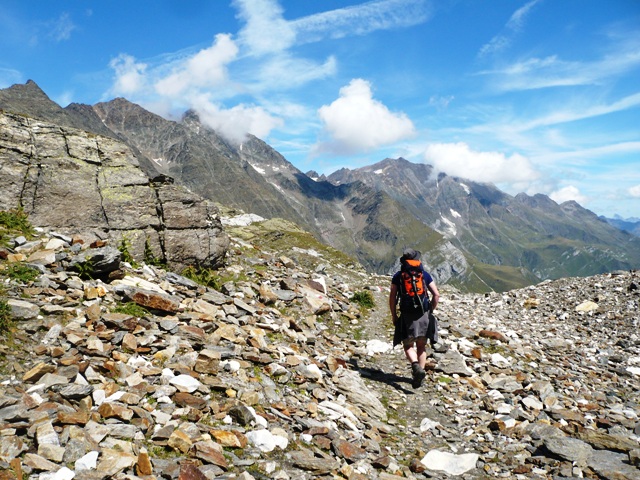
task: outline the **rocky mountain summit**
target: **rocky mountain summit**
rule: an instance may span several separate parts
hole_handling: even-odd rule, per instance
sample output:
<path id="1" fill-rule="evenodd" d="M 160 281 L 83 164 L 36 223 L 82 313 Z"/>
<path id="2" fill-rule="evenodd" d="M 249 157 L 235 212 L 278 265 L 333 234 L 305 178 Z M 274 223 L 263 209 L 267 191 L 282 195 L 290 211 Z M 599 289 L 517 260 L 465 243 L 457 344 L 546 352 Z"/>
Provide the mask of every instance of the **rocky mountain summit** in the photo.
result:
<path id="1" fill-rule="evenodd" d="M 302 243 L 283 243 L 304 237 L 284 224 L 245 215 L 222 216 L 232 242 L 226 264 L 213 278 L 195 280 L 152 265 L 123 263 L 120 251 L 109 243 L 92 246 L 50 229 L 39 229 L 32 239 L 5 234 L 0 254 L 0 323 L 5 340 L 0 347 L 0 478 L 5 479 L 318 479 L 380 480 L 436 478 L 640 479 L 640 293 L 638 273 L 625 271 L 587 278 L 566 278 L 503 293 L 465 294 L 445 285 L 439 307 L 440 339 L 430 351 L 428 375 L 422 388 L 412 390 L 409 369 L 400 348 L 392 349 L 387 301 L 389 277 L 370 274 L 339 252 Z M 110 248 L 113 254 L 98 272 L 77 267 L 97 250 Z"/>

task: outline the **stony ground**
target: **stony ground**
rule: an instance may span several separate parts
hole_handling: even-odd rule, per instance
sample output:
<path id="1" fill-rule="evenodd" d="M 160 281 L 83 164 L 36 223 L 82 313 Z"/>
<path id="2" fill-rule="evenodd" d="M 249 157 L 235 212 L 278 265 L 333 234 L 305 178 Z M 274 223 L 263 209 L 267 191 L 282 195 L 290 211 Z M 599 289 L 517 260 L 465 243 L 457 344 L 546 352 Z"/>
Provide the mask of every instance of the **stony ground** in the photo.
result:
<path id="1" fill-rule="evenodd" d="M 83 245 L 80 240 L 48 232 L 31 242 L 18 238 L 15 245 L 0 252 L 1 297 L 18 329 L 0 348 L 0 478 L 77 479 L 133 478 L 348 479 L 449 478 L 640 479 L 640 339 L 639 335 L 640 279 L 635 272 L 620 272 L 584 279 L 564 279 L 502 294 L 470 295 L 441 286 L 440 340 L 430 352 L 428 374 L 422 387 L 414 390 L 401 347 L 389 348 L 392 332 L 387 308 L 388 278 L 368 275 L 353 265 L 333 263 L 324 253 L 306 249 L 269 250 L 237 237 L 226 268 L 217 274 L 215 289 L 155 267 L 122 265 L 120 253 L 110 245 Z M 372 309 L 361 308 L 352 294 L 369 290 L 376 301 Z M 27 281 L 15 266 L 31 265 L 38 273 Z M 91 267 L 94 279 L 79 276 Z"/>

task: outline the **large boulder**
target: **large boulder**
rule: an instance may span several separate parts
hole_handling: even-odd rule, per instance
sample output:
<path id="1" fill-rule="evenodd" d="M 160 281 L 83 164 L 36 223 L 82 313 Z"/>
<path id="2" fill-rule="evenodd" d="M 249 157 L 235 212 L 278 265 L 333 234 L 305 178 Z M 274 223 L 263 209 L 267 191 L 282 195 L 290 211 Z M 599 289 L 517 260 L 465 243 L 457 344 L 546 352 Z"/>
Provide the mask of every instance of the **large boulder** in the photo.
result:
<path id="1" fill-rule="evenodd" d="M 139 261 L 151 256 L 177 269 L 190 265 L 215 267 L 221 264 L 230 242 L 218 218 L 218 210 L 212 203 L 178 186 L 167 178 L 152 180 L 143 172 L 134 153 L 124 144 L 111 138 L 0 111 L 0 210 L 22 207 L 34 226 L 53 229 L 62 233 L 80 233 L 90 240 L 97 239 L 108 240 L 115 246 L 125 245 L 131 255 Z"/>

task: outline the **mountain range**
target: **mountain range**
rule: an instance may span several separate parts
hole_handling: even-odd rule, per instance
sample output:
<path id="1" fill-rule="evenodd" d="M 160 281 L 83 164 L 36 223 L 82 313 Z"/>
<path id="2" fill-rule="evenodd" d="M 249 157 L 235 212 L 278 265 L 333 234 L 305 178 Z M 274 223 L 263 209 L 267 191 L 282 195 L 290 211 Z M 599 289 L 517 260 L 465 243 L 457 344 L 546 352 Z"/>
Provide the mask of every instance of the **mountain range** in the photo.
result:
<path id="1" fill-rule="evenodd" d="M 620 269 L 632 269 L 640 266 L 640 238 L 620 229 L 574 202 L 558 204 L 545 195 L 508 195 L 494 186 L 434 172 L 430 165 L 413 163 L 403 159 L 386 159 L 367 167 L 339 170 L 328 176 L 319 176 L 313 172 L 303 173 L 265 142 L 250 135 L 240 145 L 229 141 L 202 123 L 195 112 L 187 111 L 179 121 L 167 120 L 121 98 L 93 105 L 73 104 L 63 108 L 51 100 L 32 80 L 0 91 L 0 110 L 46 120 L 62 127 L 72 127 L 113 138 L 127 145 L 135 154 L 141 167 L 150 179 L 170 177 L 196 194 L 220 204 L 269 218 L 280 217 L 295 223 L 322 241 L 356 258 L 370 271 L 390 274 L 397 266 L 398 256 L 405 247 L 412 247 L 423 252 L 423 261 L 439 282 L 474 291 L 505 290 L 565 276 L 588 276 Z"/>
<path id="2" fill-rule="evenodd" d="M 621 230 L 626 231 L 636 236 L 640 237 L 640 218 L 623 218 L 618 215 L 614 215 L 614 218 L 600 217 L 604 220 L 615 227 Z"/>

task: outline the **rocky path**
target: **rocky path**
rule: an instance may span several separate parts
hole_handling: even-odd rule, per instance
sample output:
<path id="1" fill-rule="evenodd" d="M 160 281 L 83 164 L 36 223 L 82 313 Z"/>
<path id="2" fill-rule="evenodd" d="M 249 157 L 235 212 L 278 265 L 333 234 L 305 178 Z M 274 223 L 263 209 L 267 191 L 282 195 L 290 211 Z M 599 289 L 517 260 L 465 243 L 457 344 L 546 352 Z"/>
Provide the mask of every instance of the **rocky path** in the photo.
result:
<path id="1" fill-rule="evenodd" d="M 411 389 L 409 368 L 400 347 L 390 351 L 391 327 L 387 310 L 388 278 L 367 275 L 351 265 L 330 264 L 318 252 L 289 249 L 285 255 L 238 240 L 215 289 L 155 267 L 123 265 L 115 248 L 83 245 L 76 239 L 45 232 L 32 242 L 17 239 L 14 247 L 0 251 L 1 298 L 18 328 L 12 340 L 0 345 L 0 479 L 102 479 L 302 479 L 395 480 L 403 478 L 640 479 L 640 395 L 639 278 L 632 272 L 556 281 L 502 294 L 464 295 L 443 286 L 439 310 L 441 340 L 431 353 L 429 373 L 421 389 Z M 364 315 L 351 299 L 354 292 L 369 288 L 377 304 Z M 80 278 L 76 264 L 89 258 L 93 267 L 101 266 L 102 279 Z M 36 273 L 30 280 L 16 274 L 15 266 L 27 267 Z"/>
<path id="2" fill-rule="evenodd" d="M 565 279 L 503 294 L 463 295 L 445 288 L 439 308 L 441 343 L 434 346 L 428 363 L 432 366 L 422 388 L 414 391 L 410 386 L 410 374 L 400 349 L 379 356 L 362 370 L 386 397 L 400 428 L 406 435 L 403 443 L 406 462 L 436 448 L 459 453 L 470 451 L 481 453 L 484 463 L 481 470 L 464 474 L 469 478 L 501 477 L 548 478 L 555 471 L 554 478 L 639 478 L 639 471 L 628 463 L 637 463 L 640 403 L 640 344 L 637 327 L 640 322 L 637 275 L 622 272 L 585 280 Z M 389 321 L 384 311 L 373 311 L 371 332 L 388 339 L 391 332 L 379 327 Z"/>

